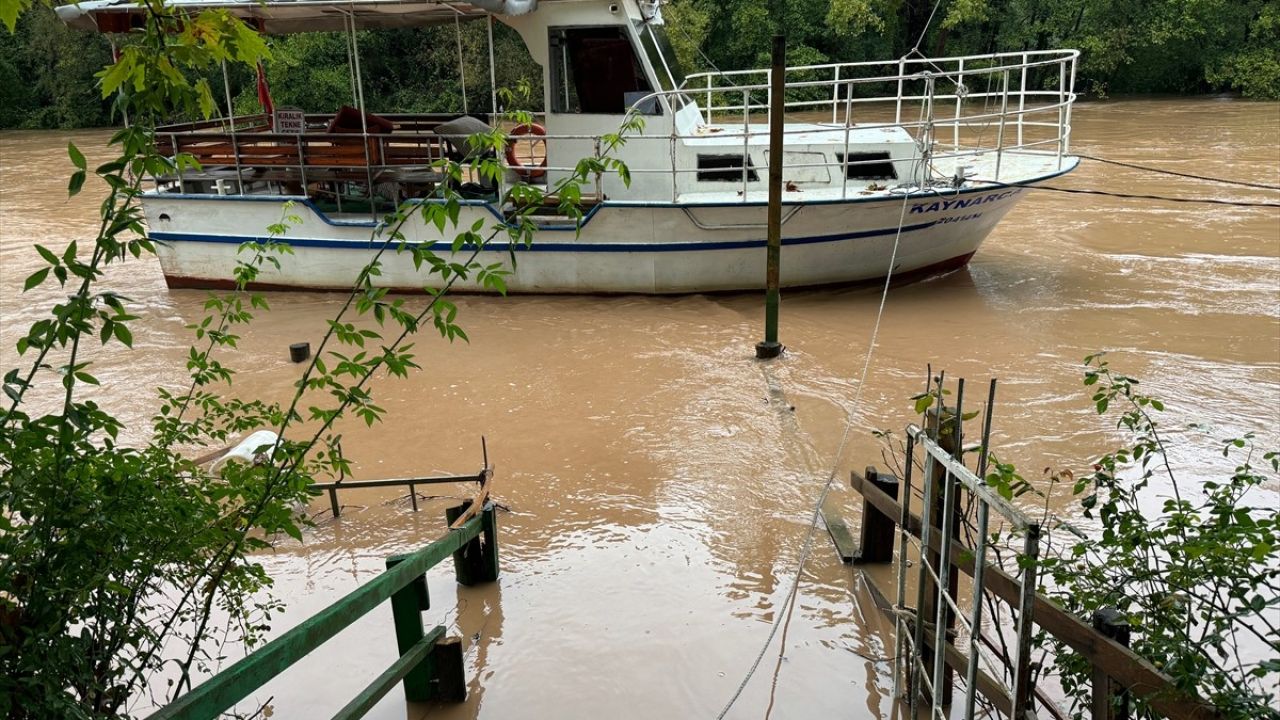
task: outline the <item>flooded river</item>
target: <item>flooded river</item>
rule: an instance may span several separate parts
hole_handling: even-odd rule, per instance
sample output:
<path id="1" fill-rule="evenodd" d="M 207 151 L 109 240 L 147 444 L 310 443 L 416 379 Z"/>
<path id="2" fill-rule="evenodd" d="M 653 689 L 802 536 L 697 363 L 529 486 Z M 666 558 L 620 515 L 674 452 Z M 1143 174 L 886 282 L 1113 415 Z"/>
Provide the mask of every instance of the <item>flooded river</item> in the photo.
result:
<path id="1" fill-rule="evenodd" d="M 882 462 L 872 428 L 901 428 L 913 419 L 908 397 L 922 388 L 927 364 L 973 381 L 1000 378 L 994 441 L 1002 456 L 1036 477 L 1044 467 L 1083 469 L 1120 439 L 1111 424 L 1095 416 L 1081 382 L 1083 356 L 1106 349 L 1117 369 L 1138 377 L 1170 406 L 1165 423 L 1182 440 L 1191 421 L 1213 425 L 1212 438 L 1173 458 L 1188 478 L 1225 470 L 1214 439 L 1251 431 L 1275 447 L 1280 403 L 1280 212 L 1033 191 L 1000 225 L 965 270 L 891 291 L 860 405 L 851 407 L 881 294 L 874 288 L 785 293 L 779 333 L 789 353 L 766 368 L 752 358 L 763 320 L 758 296 L 461 298 L 459 317 L 471 344 L 424 337 L 417 347 L 422 373 L 374 384 L 387 421 L 370 429 L 355 421 L 342 428 L 360 479 L 475 472 L 484 435 L 497 471 L 502 577 L 496 585 L 462 589 L 447 562 L 431 572 L 429 624 L 444 624 L 465 641 L 470 697 L 466 705 L 429 709 L 436 718 L 713 718 L 738 686 L 765 639 L 797 566 L 812 506 L 834 466 L 839 478 L 833 497 L 855 521 L 857 496 L 847 488 L 848 470 Z M 879 717 L 889 710 L 889 636 L 861 587 L 863 571 L 841 565 L 820 529 L 774 683 L 777 642 L 728 717 L 763 718 L 772 691 L 776 718 Z M 1078 107 L 1073 142 L 1079 152 L 1186 172 L 1280 183 L 1280 106 L 1220 99 L 1115 101 Z M 57 296 L 52 290 L 21 294 L 22 281 L 38 264 L 33 241 L 57 247 L 95 233 L 95 187 L 69 203 L 65 198 L 68 138 L 92 154 L 105 133 L 1 133 L 0 356 L 5 371 L 16 364 L 15 339 Z M 275 629 L 288 628 L 380 571 L 387 556 L 420 546 L 442 532 L 444 499 L 426 502 L 416 515 L 393 489 L 344 495 L 348 510 L 263 558 L 289 608 Z M 153 386 L 181 384 L 190 323 L 201 319 L 204 292 L 166 290 L 154 258 L 113 269 L 108 283 L 137 307 L 136 350 L 97 358 L 100 395 L 141 432 L 155 408 Z M 263 690 L 280 718 L 328 717 L 396 656 L 389 605 L 383 606 Z M 318 342 L 340 296 L 280 293 L 226 361 L 239 369 L 236 393 L 284 400 L 300 372 L 286 352 L 289 342 Z M 1152 175 L 1087 161 L 1059 186 L 1138 193 L 1275 201 L 1278 194 Z M 405 703 L 396 689 L 370 716 L 404 719 Z M 847 412 L 855 419 L 847 452 L 835 458 Z M 461 496 L 467 488 L 446 486 L 435 491 Z"/>

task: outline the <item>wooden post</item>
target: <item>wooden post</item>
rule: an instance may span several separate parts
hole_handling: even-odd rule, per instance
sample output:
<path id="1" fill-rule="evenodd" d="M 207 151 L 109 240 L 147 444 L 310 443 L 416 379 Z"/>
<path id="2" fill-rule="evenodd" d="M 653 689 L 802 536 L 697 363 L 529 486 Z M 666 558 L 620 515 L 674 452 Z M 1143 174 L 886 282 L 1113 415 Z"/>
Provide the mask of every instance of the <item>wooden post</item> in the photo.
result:
<path id="1" fill-rule="evenodd" d="M 425 635 L 422 612 L 430 606 L 425 574 L 392 594 L 391 601 L 398 650 L 401 655 L 408 653 Z M 406 700 L 413 702 L 425 702 L 432 698 L 432 670 L 430 661 L 420 663 L 404 677 L 403 684 Z M 398 555 L 386 559 L 386 567 L 390 569 L 406 559 L 406 555 Z"/>
<path id="2" fill-rule="evenodd" d="M 954 409 L 944 407 L 939 423 L 937 407 L 932 407 L 926 412 L 925 425 L 927 433 L 941 448 L 949 453 L 955 453 L 958 430 Z M 936 533 L 935 537 L 941 537 L 944 508 L 944 482 L 948 477 L 945 467 L 935 459 L 931 458 L 927 461 L 933 464 L 929 476 L 934 484 L 933 495 L 934 502 L 930 511 L 931 521 Z M 926 579 L 925 590 L 925 601 L 919 617 L 928 620 L 937 617 L 937 588 L 932 579 Z M 951 703 L 955 671 L 949 666 L 945 666 L 941 686 L 941 703 L 945 706 Z M 947 591 L 953 598 L 958 597 L 959 572 L 953 564 L 949 574 Z M 949 607 L 944 605 L 944 624 L 949 637 L 953 634 L 955 625 L 955 614 Z M 937 549 L 931 548 L 927 551 L 928 562 L 937 572 L 941 566 L 941 558 Z M 959 537 L 960 519 L 959 515 L 961 503 L 955 502 L 956 514 L 951 518 L 953 537 Z M 925 667 L 932 667 L 934 662 L 931 648 L 926 647 L 921 649 Z M 952 478 L 952 490 L 958 492 L 960 484 Z"/>
<path id="3" fill-rule="evenodd" d="M 1130 716 L 1128 692 L 1122 684 L 1113 682 L 1107 673 L 1094 666 L 1092 672 L 1092 720 L 1128 720 Z M 1092 626 L 1103 635 L 1125 647 L 1130 646 L 1130 627 L 1123 613 L 1113 608 L 1104 608 L 1094 612 L 1091 618 Z"/>
<path id="4" fill-rule="evenodd" d="M 862 507 L 862 524 L 860 534 L 860 547 L 854 563 L 887 563 L 892 561 L 897 520 L 884 514 L 864 496 Z M 888 475 L 882 477 L 874 466 L 867 466 L 864 479 L 893 498 L 897 500 L 899 485 L 898 479 Z"/>
<path id="5" fill-rule="evenodd" d="M 431 669 L 432 700 L 443 702 L 465 702 L 467 693 L 462 642 L 461 638 L 450 638 L 435 644 L 428 656 L 427 661 Z"/>
<path id="6" fill-rule="evenodd" d="M 480 536 L 476 536 L 453 553 L 457 582 L 465 586 L 470 586 L 486 581 L 487 575 L 485 571 L 482 545 Z M 472 500 L 468 498 L 460 505 L 446 509 L 446 522 L 451 525 L 458 517 L 462 515 L 471 504 Z"/>
<path id="7" fill-rule="evenodd" d="M 478 581 L 483 582 L 492 582 L 498 580 L 499 572 L 498 543 L 497 538 L 496 507 L 492 502 L 487 502 L 481 514 L 482 524 L 482 548 L 478 571 Z"/>
<path id="8" fill-rule="evenodd" d="M 756 345 L 757 359 L 778 358 L 783 348 L 778 339 L 778 318 L 780 299 L 780 262 L 784 140 L 786 52 L 786 37 L 780 34 L 773 37 L 770 82 L 768 182 L 766 296 L 765 339 Z M 749 153 L 743 159 L 744 174 L 749 166 Z"/>

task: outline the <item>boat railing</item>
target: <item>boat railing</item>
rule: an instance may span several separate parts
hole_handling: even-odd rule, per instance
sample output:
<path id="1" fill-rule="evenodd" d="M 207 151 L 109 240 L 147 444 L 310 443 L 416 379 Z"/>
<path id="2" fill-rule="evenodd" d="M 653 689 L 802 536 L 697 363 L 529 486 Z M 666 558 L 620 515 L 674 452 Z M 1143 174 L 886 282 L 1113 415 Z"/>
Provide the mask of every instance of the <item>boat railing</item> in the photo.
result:
<path id="1" fill-rule="evenodd" d="M 901 129 L 915 142 L 910 158 L 894 154 L 894 184 L 926 187 L 965 174 L 964 165 L 982 163 L 982 180 L 1006 181 L 1010 154 L 1061 170 L 1068 153 L 1077 51 L 1069 50 L 805 66 L 788 68 L 783 106 L 788 114 L 787 136 L 803 146 L 803 135 L 823 130 L 822 154 L 787 153 L 783 172 L 827 168 L 828 190 L 838 186 L 841 199 L 881 186 L 880 177 L 869 183 L 859 168 L 884 163 L 886 158 L 862 159 L 856 154 L 871 130 Z M 451 149 L 433 129 L 455 115 L 379 115 L 392 124 L 390 133 L 330 132 L 333 115 L 308 114 L 302 134 L 273 132 L 265 115 L 166 126 L 158 130 L 157 141 L 170 154 L 188 153 L 201 164 L 200 172 L 180 172 L 175 179 L 181 192 L 190 180 L 216 181 L 218 192 L 243 193 L 247 182 L 270 181 L 302 195 L 312 183 L 355 182 L 371 187 L 385 183 L 408 198 L 443 179 L 436 169 Z M 769 159 L 763 152 L 768 133 L 770 70 L 694 74 L 680 89 L 657 92 L 633 104 L 634 108 L 661 106 L 681 118 L 649 119 L 645 130 L 628 135 L 624 156 L 634 177 L 668 176 L 669 183 L 648 182 L 641 200 L 660 199 L 664 183 L 673 203 L 688 193 L 735 189 L 729 182 L 710 187 L 689 178 L 703 172 L 686 148 L 714 134 L 718 152 L 741 154 L 738 196 L 763 190 Z M 539 168 L 554 177 L 575 171 L 580 155 L 601 155 L 606 142 L 600 134 L 551 134 L 521 139 L 543 143 L 549 164 Z M 595 177 L 595 197 L 604 198 L 605 182 Z M 527 168 L 510 168 L 529 176 Z"/>
<path id="2" fill-rule="evenodd" d="M 992 82 L 1006 73 L 1017 76 L 1016 98 L 1026 94 L 1071 92 L 1074 84 L 1075 63 L 1079 53 L 1073 49 L 1000 53 L 939 58 L 906 57 L 893 61 L 873 61 L 811 65 L 788 67 L 786 85 L 790 98 L 798 91 L 804 96 L 786 101 L 788 111 L 830 109 L 832 122 L 849 121 L 853 105 L 893 101 L 895 123 L 903 122 L 903 108 L 907 103 L 924 99 L 922 95 L 909 93 L 909 84 L 929 77 L 954 83 L 957 93 L 935 93 L 935 99 L 955 99 L 995 97 L 1005 94 L 992 87 Z M 707 124 L 714 124 L 716 111 L 739 114 L 745 106 L 737 100 L 742 91 L 748 92 L 747 109 L 767 110 L 768 100 L 752 101 L 752 92 L 768 93 L 773 70 L 767 69 L 705 72 L 688 76 L 678 92 L 706 99 L 702 106 Z M 1034 90 L 1049 69 L 1059 70 L 1055 90 Z M 859 96 L 854 90 L 875 84 L 889 85 L 894 91 L 878 95 Z M 986 92 L 975 92 L 965 80 L 983 78 L 989 80 Z M 817 89 L 827 90 L 819 96 Z M 723 97 L 729 102 L 716 102 Z"/>
<path id="3" fill-rule="evenodd" d="M 898 60 L 796 66 L 786 68 L 784 108 L 787 113 L 822 113 L 832 124 L 848 128 L 901 127 L 912 133 L 921 145 L 921 158 L 932 159 L 975 157 L 990 151 L 996 153 L 995 181 L 999 176 L 1005 152 L 1053 152 L 1059 168 L 1070 149 L 1071 109 L 1075 99 L 1076 50 L 1044 50 L 937 58 L 905 57 Z M 772 69 L 700 73 L 689 76 L 679 90 L 663 94 L 674 107 L 688 97 L 703 100 L 699 109 L 703 122 L 711 126 L 741 124 L 743 137 L 762 133 L 752 122 L 768 123 Z"/>
<path id="4" fill-rule="evenodd" d="M 842 131 L 842 151 L 815 163 L 783 158 L 785 178 L 791 170 L 826 168 L 840 178 L 840 198 L 866 192 L 867 182 L 850 183 L 859 168 L 883 164 L 886 159 L 853 160 L 854 133 L 899 127 L 916 140 L 913 156 L 892 161 L 911 165 L 908 176 L 895 178 L 899 184 L 928 187 L 937 180 L 952 181 L 966 164 L 986 160 L 984 180 L 998 183 L 1008 179 L 1006 156 L 1035 156 L 1060 171 L 1069 152 L 1077 50 L 1006 53 L 945 58 L 905 58 L 897 61 L 830 64 L 788 68 L 783 106 L 790 120 L 808 121 L 803 127 L 784 125 L 784 143 L 813 133 L 815 122 L 823 129 Z M 628 143 L 669 145 L 661 153 L 637 152 L 634 156 L 671 158 L 669 163 L 628 168 L 633 176 L 652 174 L 671 175 L 671 200 L 681 199 L 681 177 L 706 172 L 691 162 L 678 163 L 678 145 L 706 137 L 710 129 L 718 139 L 741 143 L 741 177 L 737 194 L 745 198 L 752 189 L 762 192 L 769 159 L 759 151 L 767 141 L 770 101 L 770 69 L 693 74 L 680 89 L 653 93 L 632 105 L 637 109 L 660 103 L 674 111 L 694 106 L 702 125 L 686 133 L 673 121 L 669 134 L 655 133 L 629 137 Z M 589 135 L 548 135 L 547 140 L 599 140 Z M 551 165 L 549 172 L 571 172 L 574 167 Z M 830 77 L 812 79 L 822 72 Z"/>
<path id="5" fill-rule="evenodd" d="M 173 124 L 156 129 L 157 148 L 168 156 L 188 156 L 199 164 L 199 169 L 182 168 L 171 177 L 159 178 L 160 182 L 173 182 L 182 193 L 193 183 L 212 183 L 220 193 L 240 194 L 247 183 L 262 181 L 278 183 L 301 195 L 312 182 L 356 182 L 430 185 L 442 179 L 435 168 L 450 152 L 446 139 L 433 131 L 442 123 L 457 116 L 448 114 L 385 114 L 377 117 L 390 123 L 390 133 L 330 129 L 334 114 L 305 114 L 303 133 L 285 133 L 272 130 L 269 115 L 257 115 Z"/>

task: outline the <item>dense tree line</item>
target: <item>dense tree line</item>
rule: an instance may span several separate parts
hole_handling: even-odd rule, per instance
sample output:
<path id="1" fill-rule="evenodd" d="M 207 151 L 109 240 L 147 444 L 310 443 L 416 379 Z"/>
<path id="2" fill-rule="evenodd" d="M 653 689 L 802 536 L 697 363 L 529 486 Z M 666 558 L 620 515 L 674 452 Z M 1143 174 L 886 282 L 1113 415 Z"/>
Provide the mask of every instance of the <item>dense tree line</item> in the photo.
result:
<path id="1" fill-rule="evenodd" d="M 768 37 L 777 30 L 787 33 L 793 64 L 897 58 L 918 47 L 921 52 L 934 56 L 1073 47 L 1083 51 L 1080 88 L 1095 94 L 1236 92 L 1255 98 L 1280 98 L 1280 0 L 940 0 L 934 15 L 935 0 L 676 0 L 668 10 L 672 38 L 683 58 L 693 66 L 713 64 L 723 69 L 767 65 Z"/>
<path id="2" fill-rule="evenodd" d="M 934 0 L 673 0 L 667 4 L 669 35 L 688 70 L 744 68 L 766 64 L 770 35 L 780 30 L 788 34 L 792 64 L 896 58 L 914 49 L 933 55 L 975 54 L 998 51 L 1074 47 L 1083 50 L 1078 89 L 1094 94 L 1237 92 L 1251 98 L 1280 98 L 1280 0 L 941 0 L 935 9 Z M 93 75 L 112 56 L 105 37 L 67 30 L 47 8 L 25 13 L 14 35 L 0 37 L 0 127 L 73 127 L 109 124 L 111 108 L 98 98 Z M 366 105 L 385 111 L 452 111 L 461 109 L 464 94 L 458 67 L 460 41 L 468 109 L 489 109 L 490 94 L 485 23 L 359 34 Z M 310 34 L 272 38 L 268 77 L 276 103 L 322 112 L 352 101 L 347 46 L 341 34 Z M 496 28 L 498 86 L 511 88 L 527 81 L 537 109 L 542 74 L 515 33 L 499 23 Z M 243 111 L 257 108 L 253 76 L 239 68 L 232 77 L 236 105 Z"/>

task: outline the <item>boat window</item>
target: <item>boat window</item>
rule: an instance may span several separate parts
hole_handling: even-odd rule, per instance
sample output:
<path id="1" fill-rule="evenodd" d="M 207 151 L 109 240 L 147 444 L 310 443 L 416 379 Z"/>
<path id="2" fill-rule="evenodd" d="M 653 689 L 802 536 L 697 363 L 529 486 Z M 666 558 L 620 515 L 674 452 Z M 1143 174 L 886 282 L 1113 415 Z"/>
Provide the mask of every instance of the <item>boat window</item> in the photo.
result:
<path id="1" fill-rule="evenodd" d="M 886 152 L 873 152 L 871 153 L 852 153 L 848 154 L 847 178 L 853 180 L 893 180 L 898 178 L 894 165 L 890 160 L 890 155 Z M 845 155 L 837 153 L 838 162 L 845 163 Z"/>
<path id="2" fill-rule="evenodd" d="M 628 108 L 627 98 L 653 91 L 623 26 L 584 28 L 551 28 L 550 33 L 552 112 L 561 113 L 609 114 L 622 115 Z"/>
<path id="3" fill-rule="evenodd" d="M 720 181 L 741 182 L 743 178 L 743 155 L 704 155 L 700 154 L 697 158 L 697 180 L 701 182 L 710 181 Z M 749 156 L 747 158 L 747 180 L 752 182 L 758 181 L 759 177 Z"/>
<path id="4" fill-rule="evenodd" d="M 664 28 L 660 25 L 649 23 L 638 29 L 641 43 L 662 89 L 668 91 L 678 89 L 685 81 L 686 77 Z"/>

